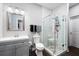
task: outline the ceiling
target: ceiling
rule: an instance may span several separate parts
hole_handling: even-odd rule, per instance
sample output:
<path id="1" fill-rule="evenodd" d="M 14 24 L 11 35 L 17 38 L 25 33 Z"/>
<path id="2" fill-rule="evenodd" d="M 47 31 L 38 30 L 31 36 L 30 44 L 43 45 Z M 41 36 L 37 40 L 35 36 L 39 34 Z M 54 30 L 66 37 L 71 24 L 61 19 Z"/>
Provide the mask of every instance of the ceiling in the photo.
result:
<path id="1" fill-rule="evenodd" d="M 64 3 L 37 3 L 40 5 L 49 9 L 53 9 L 63 4 Z"/>
<path id="2" fill-rule="evenodd" d="M 79 3 L 70 3 L 69 6 L 70 8 L 78 4 Z"/>
<path id="3" fill-rule="evenodd" d="M 45 7 L 49 9 L 53 9 L 65 3 L 34 3 L 32 4 L 37 4 L 41 6 Z M 26 6 L 24 5 L 30 4 L 32 3 L 21 3 L 21 5 Z M 15 3 L 11 3 L 15 5 L 17 4 Z M 6 4 L 8 4 L 7 2 Z M 9 2 L 9 4 L 10 4 L 10 3 Z"/>

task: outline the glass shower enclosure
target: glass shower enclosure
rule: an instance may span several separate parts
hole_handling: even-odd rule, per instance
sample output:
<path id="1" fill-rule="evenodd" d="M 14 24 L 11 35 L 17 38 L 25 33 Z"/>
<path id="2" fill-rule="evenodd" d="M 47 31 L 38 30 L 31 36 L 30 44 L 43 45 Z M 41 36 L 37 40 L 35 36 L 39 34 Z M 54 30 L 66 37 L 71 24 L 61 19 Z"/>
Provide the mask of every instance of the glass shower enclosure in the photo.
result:
<path id="1" fill-rule="evenodd" d="M 66 45 L 65 32 L 65 20 L 66 20 L 64 16 L 58 16 L 54 17 L 52 16 L 48 16 L 44 18 L 42 24 L 42 42 L 47 49 L 51 51 L 52 55 L 58 55 L 62 53 L 62 52 L 66 50 Z"/>

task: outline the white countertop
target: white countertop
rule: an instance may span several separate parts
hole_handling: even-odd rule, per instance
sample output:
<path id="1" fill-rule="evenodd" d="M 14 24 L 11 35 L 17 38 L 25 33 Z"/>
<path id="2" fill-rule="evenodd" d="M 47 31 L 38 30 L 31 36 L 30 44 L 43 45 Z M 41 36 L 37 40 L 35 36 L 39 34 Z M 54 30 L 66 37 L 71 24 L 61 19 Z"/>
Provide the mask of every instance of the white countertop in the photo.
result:
<path id="1" fill-rule="evenodd" d="M 14 42 L 22 42 L 29 39 L 29 37 L 27 36 L 20 36 L 16 37 L 10 37 L 0 38 L 0 44 L 1 46 L 3 42 L 5 45 L 8 41 L 8 43 L 12 42 L 16 43 Z"/>

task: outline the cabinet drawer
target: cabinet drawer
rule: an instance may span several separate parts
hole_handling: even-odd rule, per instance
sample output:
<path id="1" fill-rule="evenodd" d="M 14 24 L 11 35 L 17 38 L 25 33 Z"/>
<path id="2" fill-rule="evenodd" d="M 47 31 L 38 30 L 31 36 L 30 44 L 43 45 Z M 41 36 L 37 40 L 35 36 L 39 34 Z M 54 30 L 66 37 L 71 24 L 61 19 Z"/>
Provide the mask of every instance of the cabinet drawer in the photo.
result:
<path id="1" fill-rule="evenodd" d="M 3 45 L 5 46 L 0 46 L 0 51 L 5 50 L 9 50 L 15 48 L 15 46 L 13 45 Z"/>
<path id="2" fill-rule="evenodd" d="M 24 46 L 22 47 L 21 47 L 17 49 L 16 50 L 16 56 L 28 56 L 29 54 L 29 47 L 28 46 Z"/>

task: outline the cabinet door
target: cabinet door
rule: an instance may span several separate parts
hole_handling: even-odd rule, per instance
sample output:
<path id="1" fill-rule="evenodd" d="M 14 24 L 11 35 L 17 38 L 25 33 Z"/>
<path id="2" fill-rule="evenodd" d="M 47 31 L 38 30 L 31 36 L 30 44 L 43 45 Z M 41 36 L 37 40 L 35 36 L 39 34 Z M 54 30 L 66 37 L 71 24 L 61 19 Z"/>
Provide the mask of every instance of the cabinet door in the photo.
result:
<path id="1" fill-rule="evenodd" d="M 0 46 L 0 56 L 14 56 L 15 54 L 15 46 L 13 45 L 6 45 L 4 46 Z"/>
<path id="2" fill-rule="evenodd" d="M 20 43 L 16 45 L 16 56 L 29 56 L 29 46 L 27 44 L 23 43 Z"/>

